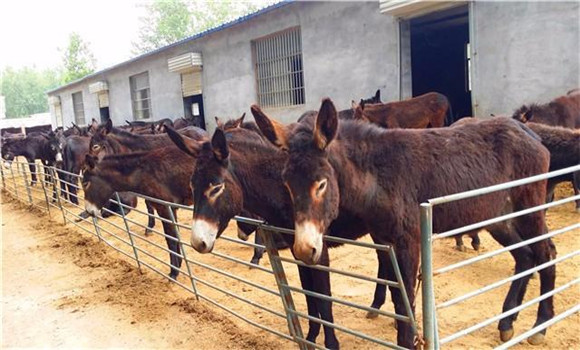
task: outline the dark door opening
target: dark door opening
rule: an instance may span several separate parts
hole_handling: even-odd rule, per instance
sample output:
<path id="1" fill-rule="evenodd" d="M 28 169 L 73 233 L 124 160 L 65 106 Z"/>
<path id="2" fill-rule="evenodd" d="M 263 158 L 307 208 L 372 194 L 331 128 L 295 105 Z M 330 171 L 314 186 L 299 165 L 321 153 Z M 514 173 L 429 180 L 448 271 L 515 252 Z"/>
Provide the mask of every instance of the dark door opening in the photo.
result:
<path id="1" fill-rule="evenodd" d="M 205 121 L 203 107 L 203 101 L 202 94 L 197 94 L 199 95 L 189 96 L 183 98 L 184 106 L 184 115 L 186 119 L 192 119 L 195 126 L 199 127 L 205 130 L 206 129 L 205 125 Z"/>
<path id="2" fill-rule="evenodd" d="M 100 110 L 100 119 L 101 123 L 105 123 L 106 122 L 110 119 L 109 108 L 110 107 L 101 107 Z"/>
<path id="3" fill-rule="evenodd" d="M 469 35 L 469 18 L 467 5 L 448 10 L 434 13 L 410 20 L 411 49 L 412 87 L 413 97 L 433 91 L 446 95 L 452 107 L 452 122 L 466 116 L 472 116 L 472 104 L 468 69 L 469 61 L 468 53 Z"/>

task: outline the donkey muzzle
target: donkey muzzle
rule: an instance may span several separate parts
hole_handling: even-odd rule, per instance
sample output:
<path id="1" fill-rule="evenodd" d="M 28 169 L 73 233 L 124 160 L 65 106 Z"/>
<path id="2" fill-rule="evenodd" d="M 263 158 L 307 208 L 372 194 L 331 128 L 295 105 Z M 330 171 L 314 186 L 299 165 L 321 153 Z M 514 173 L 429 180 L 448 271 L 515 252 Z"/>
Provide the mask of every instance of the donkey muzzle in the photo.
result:
<path id="1" fill-rule="evenodd" d="M 317 225 L 311 221 L 305 221 L 296 225 L 295 230 L 295 240 L 293 248 L 294 255 L 304 263 L 312 265 L 318 262 L 322 253 L 323 245 L 323 236 Z"/>

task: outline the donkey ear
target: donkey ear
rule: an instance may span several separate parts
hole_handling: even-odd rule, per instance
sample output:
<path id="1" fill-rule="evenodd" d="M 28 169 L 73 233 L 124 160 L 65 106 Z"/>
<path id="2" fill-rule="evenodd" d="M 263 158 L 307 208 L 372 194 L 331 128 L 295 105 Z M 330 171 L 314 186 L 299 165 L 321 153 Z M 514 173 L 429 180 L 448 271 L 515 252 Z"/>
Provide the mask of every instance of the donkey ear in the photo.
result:
<path id="1" fill-rule="evenodd" d="M 102 132 L 104 135 L 109 134 L 112 130 L 113 126 L 112 121 L 111 119 L 107 119 L 106 123 L 105 121 L 105 126 L 102 130 Z"/>
<path id="2" fill-rule="evenodd" d="M 244 112 L 241 117 L 235 120 L 234 124 L 234 128 L 239 128 L 242 124 L 244 120 L 246 113 Z"/>
<path id="3" fill-rule="evenodd" d="M 338 121 L 336 109 L 333 103 L 329 98 L 324 98 L 317 116 L 315 127 L 313 133 L 315 145 L 321 150 L 324 150 L 336 135 L 338 127 Z"/>
<path id="4" fill-rule="evenodd" d="M 266 138 L 272 143 L 278 147 L 282 149 L 288 149 L 287 138 L 287 132 L 285 126 L 278 122 L 266 116 L 262 111 L 257 105 L 251 105 L 251 111 L 258 126 Z"/>
<path id="5" fill-rule="evenodd" d="M 378 89 L 375 94 L 374 100 L 376 101 L 374 102 L 380 102 L 380 89 Z"/>
<path id="6" fill-rule="evenodd" d="M 533 114 L 531 110 L 526 110 L 521 116 L 522 122 L 524 122 L 524 123 L 529 121 L 533 118 Z"/>
<path id="7" fill-rule="evenodd" d="M 211 142 L 212 148 L 215 158 L 219 161 L 223 162 L 227 160 L 229 156 L 229 150 L 224 132 L 222 129 L 216 129 L 212 138 Z"/>
<path id="8" fill-rule="evenodd" d="M 216 116 L 214 117 L 216 122 L 217 128 L 218 128 L 222 129 L 224 125 L 223 122 L 222 123 L 218 116 Z"/>
<path id="9" fill-rule="evenodd" d="M 202 146 L 202 142 L 197 141 L 182 135 L 175 130 L 169 126 L 165 126 L 165 130 L 170 138 L 180 150 L 195 158 L 198 156 Z"/>

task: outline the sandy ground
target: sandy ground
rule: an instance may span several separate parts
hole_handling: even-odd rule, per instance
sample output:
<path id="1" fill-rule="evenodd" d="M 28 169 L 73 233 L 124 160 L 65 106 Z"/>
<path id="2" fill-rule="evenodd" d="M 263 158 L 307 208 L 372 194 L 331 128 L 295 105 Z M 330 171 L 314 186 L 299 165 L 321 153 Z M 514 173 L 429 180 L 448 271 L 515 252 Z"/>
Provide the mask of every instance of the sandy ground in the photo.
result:
<path id="1" fill-rule="evenodd" d="M 296 348 L 292 343 L 247 324 L 204 301 L 196 301 L 189 292 L 174 284 L 170 284 L 150 271 L 140 274 L 132 261 L 70 224 L 63 226 L 61 213 L 52 212 L 53 221 L 39 213 L 21 209 L 21 205 L 11 201 L 3 207 L 3 238 L 5 243 L 3 262 L 4 281 L 3 347 L 45 346 L 54 347 L 85 346 L 97 347 L 210 348 Z M 223 292 L 232 293 L 243 300 L 258 303 L 276 312 L 283 311 L 279 297 L 223 275 L 218 271 L 226 271 L 276 292 L 277 286 L 271 273 L 248 267 L 216 255 L 201 255 L 188 248 L 186 252 L 192 272 L 200 281 L 195 285 L 201 295 L 228 306 L 235 312 L 276 331 L 288 333 L 285 319 L 247 304 Z M 435 278 L 437 303 L 447 300 L 509 276 L 513 270 L 513 260 L 508 253 Z M 502 286 L 481 296 L 440 311 L 438 317 L 442 337 L 500 313 L 507 286 Z M 335 323 L 385 340 L 394 341 L 397 337 L 391 320 L 385 317 L 370 320 L 365 318 L 365 312 L 334 303 Z M 347 271 L 375 277 L 377 265 L 375 252 L 369 249 L 341 247 L 331 250 L 331 265 Z M 576 314 L 549 329 L 545 344 L 534 349 L 574 349 L 579 347 L 580 316 Z M 374 292 L 374 284 L 334 274 L 331 278 L 333 295 L 348 301 L 369 306 Z M 469 249 L 465 252 L 455 251 L 451 240 L 436 241 L 434 247 L 435 269 L 500 247 L 487 233 L 481 232 L 482 248 L 479 253 Z M 141 259 L 164 272 L 168 272 L 167 255 L 160 247 L 165 247 L 164 239 L 157 234 L 150 237 L 135 238 Z M 448 348 L 492 348 L 500 344 L 495 323 L 449 344 Z M 578 222 L 580 218 L 572 203 L 548 211 L 547 218 L 551 230 Z M 252 254 L 250 247 L 220 239 L 214 251 L 248 262 Z M 579 277 L 580 259 L 576 257 L 558 265 L 556 287 Z M 580 302 L 580 290 L 576 286 L 555 297 L 556 315 Z M 579 230 L 554 238 L 560 256 L 580 248 Z M 336 332 L 343 349 L 365 349 L 377 346 L 342 332 Z M 514 325 L 517 334 L 532 328 L 536 311 L 536 306 L 523 311 Z M 125 226 L 121 218 L 112 218 L 108 224 L 100 221 L 105 229 L 127 239 L 120 229 Z M 131 248 L 102 229 L 101 234 L 110 244 L 132 256 Z M 137 223 L 129 225 L 132 231 L 142 235 L 145 217 L 135 211 L 128 216 Z M 283 263 L 290 285 L 300 287 L 296 267 Z M 525 300 L 532 299 L 539 294 L 539 280 L 531 280 Z M 304 297 L 298 293 L 292 295 L 299 311 L 306 313 Z M 180 223 L 191 221 L 191 213 L 182 210 L 178 216 Z M 224 236 L 236 237 L 236 229 L 232 223 Z M 191 286 L 189 278 L 182 274 L 178 280 L 185 286 Z M 39 336 L 36 328 L 50 326 L 51 330 Z M 393 311 L 389 295 L 382 309 Z M 570 187 L 561 187 L 558 196 L 571 193 Z M 81 227 L 93 231 L 93 222 L 84 222 Z M 421 321 L 421 303 L 418 299 L 417 310 L 419 325 Z M 269 269 L 268 257 L 264 257 L 260 265 Z M 31 315 L 43 314 L 36 325 Z M 222 291 L 208 287 L 205 282 L 217 285 Z M 188 231 L 182 230 L 182 239 L 188 241 Z M 515 348 L 532 348 L 526 342 Z M 147 257 L 144 252 L 153 253 L 157 259 Z M 302 322 L 303 331 L 307 330 L 307 322 Z M 323 344 L 322 334 L 316 342 Z M 73 213 L 80 210 L 68 206 Z M 20 273 L 8 273 L 18 268 Z M 291 257 L 285 250 L 281 255 Z"/>

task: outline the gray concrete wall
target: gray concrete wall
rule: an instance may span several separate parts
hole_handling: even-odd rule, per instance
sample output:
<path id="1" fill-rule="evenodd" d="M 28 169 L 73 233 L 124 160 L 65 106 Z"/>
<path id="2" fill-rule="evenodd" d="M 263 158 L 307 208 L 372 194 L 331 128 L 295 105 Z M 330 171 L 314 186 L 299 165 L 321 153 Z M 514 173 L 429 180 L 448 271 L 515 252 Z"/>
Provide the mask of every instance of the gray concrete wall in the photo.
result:
<path id="1" fill-rule="evenodd" d="M 257 101 L 255 74 L 253 65 L 251 41 L 294 26 L 301 26 L 306 104 L 287 108 L 267 109 L 267 113 L 285 122 L 295 121 L 304 111 L 318 108 L 322 97 L 330 96 L 340 109 L 349 108 L 351 100 L 369 97 L 380 87 L 383 99 L 390 100 L 397 99 L 399 92 L 397 50 L 398 24 L 394 18 L 380 15 L 377 2 L 301 2 L 287 5 L 230 28 L 210 34 L 197 40 L 183 44 L 110 71 L 104 72 L 101 76 L 62 90 L 54 94 L 61 96 L 65 126 L 73 120 L 71 93 L 83 88 L 86 114 L 88 118 L 99 118 L 97 95 L 87 93 L 88 85 L 94 81 L 107 80 L 109 89 L 110 114 L 114 124 L 123 124 L 125 119 L 132 120 L 129 76 L 145 71 L 149 72 L 152 101 L 153 120 L 183 117 L 183 107 L 179 74 L 168 72 L 167 59 L 186 52 L 201 51 L 203 56 L 203 91 L 206 122 L 209 132 L 215 127 L 214 117 L 231 118 L 249 112 L 249 106 Z"/>
<path id="2" fill-rule="evenodd" d="M 475 110 L 475 115 L 486 118 L 490 113 L 499 114 L 511 113 L 522 104 L 534 102 L 545 103 L 573 88 L 580 86 L 580 71 L 579 2 L 475 2 L 472 6 L 473 29 L 472 38 L 475 52 L 473 89 Z"/>

